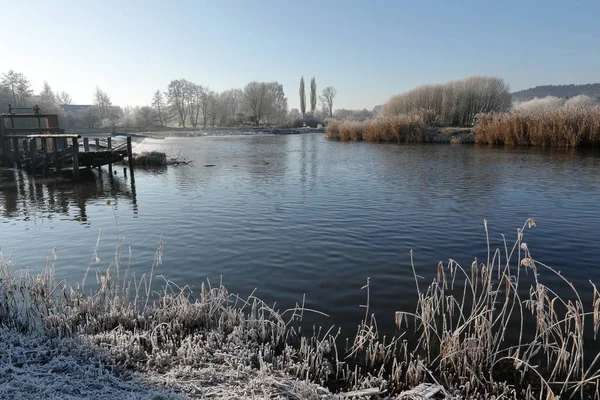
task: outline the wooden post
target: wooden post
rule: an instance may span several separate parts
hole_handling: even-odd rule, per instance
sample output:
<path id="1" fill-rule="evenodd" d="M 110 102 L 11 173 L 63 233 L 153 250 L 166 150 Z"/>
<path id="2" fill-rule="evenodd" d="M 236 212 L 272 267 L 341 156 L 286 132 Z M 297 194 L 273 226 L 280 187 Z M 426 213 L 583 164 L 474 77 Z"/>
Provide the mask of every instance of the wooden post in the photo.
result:
<path id="1" fill-rule="evenodd" d="M 95 138 L 95 144 L 96 152 L 100 151 L 100 140 L 99 138 Z M 97 167 L 100 172 L 101 169 L 101 165 L 98 165 Z"/>
<path id="2" fill-rule="evenodd" d="M 72 150 L 73 172 L 73 178 L 76 180 L 80 179 L 79 178 L 79 147 L 78 140 L 76 137 L 72 138 Z"/>
<path id="3" fill-rule="evenodd" d="M 128 162 L 130 170 L 134 169 L 133 168 L 133 162 L 132 147 L 131 136 L 127 136 L 127 148 Z"/>
<path id="4" fill-rule="evenodd" d="M 24 155 L 27 155 L 29 152 L 29 143 L 27 139 L 23 139 L 22 142 L 23 151 Z"/>
<path id="5" fill-rule="evenodd" d="M 89 138 L 85 137 L 83 140 L 84 146 L 84 150 L 85 152 L 89 152 L 90 151 L 89 146 Z"/>
<path id="6" fill-rule="evenodd" d="M 48 152 L 48 139 L 44 138 L 41 139 L 41 143 L 44 154 L 43 166 L 45 171 L 47 171 L 49 166 L 48 159 L 49 159 Z"/>
<path id="7" fill-rule="evenodd" d="M 111 137 L 108 137 L 107 140 L 107 149 L 110 151 L 112 148 L 112 142 Z M 112 163 L 109 163 L 108 166 L 108 170 L 110 175 L 112 176 L 113 171 L 112 170 Z M 110 155 L 109 156 L 110 158 Z"/>
<path id="8" fill-rule="evenodd" d="M 59 159 L 59 139 L 55 137 L 56 138 L 52 138 L 53 142 L 54 160 L 56 171 L 58 171 L 62 168 L 61 167 Z"/>
<path id="9" fill-rule="evenodd" d="M 4 142 L 4 147 L 3 152 L 4 150 L 4 162 L 6 167 L 11 168 L 12 168 L 13 164 L 12 154 L 11 149 L 11 143 L 10 138 L 5 137 Z"/>
<path id="10" fill-rule="evenodd" d="M 37 161 L 37 157 L 36 138 L 31 138 L 29 146 L 31 163 L 32 167 L 32 169 L 34 172 L 36 167 Z"/>
<path id="11" fill-rule="evenodd" d="M 18 168 L 22 168 L 20 167 L 22 166 L 19 152 L 19 147 L 18 138 L 12 138 L 12 142 L 13 148 L 14 159 L 16 163 Z"/>

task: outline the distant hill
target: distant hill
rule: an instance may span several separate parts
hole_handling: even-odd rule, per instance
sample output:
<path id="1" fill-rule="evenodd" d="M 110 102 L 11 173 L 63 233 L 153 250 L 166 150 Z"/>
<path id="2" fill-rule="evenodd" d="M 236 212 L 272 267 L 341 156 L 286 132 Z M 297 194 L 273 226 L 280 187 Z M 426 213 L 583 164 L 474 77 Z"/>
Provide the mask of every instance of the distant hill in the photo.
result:
<path id="1" fill-rule="evenodd" d="M 561 98 L 570 97 L 583 94 L 593 97 L 600 101 L 600 83 L 593 83 L 595 84 L 573 85 L 575 84 L 565 85 L 548 85 L 540 86 L 512 93 L 512 97 L 513 101 L 525 101 L 530 100 L 536 97 L 541 98 L 548 96 L 555 96 Z"/>

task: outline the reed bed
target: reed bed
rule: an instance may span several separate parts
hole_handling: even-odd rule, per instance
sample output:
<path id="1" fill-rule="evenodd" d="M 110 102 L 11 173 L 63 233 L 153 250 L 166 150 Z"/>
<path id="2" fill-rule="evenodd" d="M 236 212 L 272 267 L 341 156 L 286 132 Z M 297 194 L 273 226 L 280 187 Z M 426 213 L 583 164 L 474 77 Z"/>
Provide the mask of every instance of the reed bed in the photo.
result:
<path id="1" fill-rule="evenodd" d="M 453 260 L 437 266 L 437 276 L 427 288 L 422 287 L 411 259 L 416 285 L 417 307 L 414 312 L 400 311 L 395 314 L 397 333 L 391 338 L 380 334 L 374 315 L 370 313 L 370 279 L 363 288 L 366 295 L 365 314 L 353 338 L 347 339 L 345 349 L 339 328 L 302 330 L 300 322 L 304 314 L 317 311 L 307 309 L 302 302 L 291 309 L 281 311 L 251 295 L 245 298 L 229 293 L 223 285 L 203 284 L 197 292 L 186 286 L 181 287 L 156 274 L 162 262 L 162 241 L 149 274 L 138 278 L 122 265 L 122 245 L 118 246 L 114 261 L 105 269 L 94 269 L 95 255 L 81 282 L 74 286 L 55 281 L 53 257 L 42 272 L 16 271 L 10 260 L 0 257 L 0 327 L 6 331 L 35 336 L 59 349 L 62 342 L 75 343 L 93 353 L 105 370 L 124 380 L 134 378 L 148 386 L 163 388 L 167 394 L 187 398 L 337 398 L 355 393 L 378 394 L 379 398 L 402 398 L 405 391 L 423 383 L 434 384 L 446 398 L 504 398 L 549 399 L 597 396 L 600 378 L 598 356 L 591 362 L 585 358 L 600 326 L 600 294 L 592 284 L 591 307 L 587 308 L 575 287 L 561 274 L 534 258 L 524 239 L 526 229 L 536 225 L 529 219 L 517 233 L 514 244 L 492 252 L 488 243 L 488 257 L 465 268 Z M 552 276 L 571 291 L 562 298 L 539 279 L 544 274 Z M 162 289 L 152 294 L 151 282 L 161 282 Z M 344 392 L 336 396 L 325 388 L 335 388 Z M 0 380 L 0 393 L 11 384 Z M 90 288 L 86 284 L 93 276 L 95 281 Z"/>
<path id="2" fill-rule="evenodd" d="M 381 117 L 360 122 L 356 121 L 332 121 L 327 125 L 326 134 L 329 139 L 345 141 L 361 141 L 380 142 L 403 143 L 412 143 L 427 142 L 426 127 L 424 116 L 420 113 L 409 114 L 387 117 Z"/>
<path id="3" fill-rule="evenodd" d="M 565 147 L 596 146 L 600 145 L 600 106 L 592 106 L 588 107 L 567 107 L 545 110 L 515 110 L 504 113 L 479 114 L 474 129 L 476 136 L 476 143 L 484 144 L 554 147 Z"/>

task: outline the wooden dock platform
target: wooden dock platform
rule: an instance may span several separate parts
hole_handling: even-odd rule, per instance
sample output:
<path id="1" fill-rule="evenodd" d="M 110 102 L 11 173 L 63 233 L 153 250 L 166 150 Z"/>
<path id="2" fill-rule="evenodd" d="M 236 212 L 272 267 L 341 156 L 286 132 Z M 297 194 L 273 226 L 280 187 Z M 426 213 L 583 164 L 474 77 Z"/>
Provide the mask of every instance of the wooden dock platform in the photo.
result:
<path id="1" fill-rule="evenodd" d="M 0 115 L 0 161 L 3 167 L 23 168 L 35 173 L 53 170 L 72 169 L 74 179 L 79 179 L 79 168 L 98 168 L 104 165 L 108 165 L 109 170 L 112 174 L 112 164 L 119 162 L 127 158 L 129 162 L 129 168 L 133 169 L 131 136 L 125 136 L 125 140 L 118 144 L 113 142 L 112 137 L 92 138 L 92 143 L 90 147 L 90 137 L 83 137 L 78 134 L 67 134 L 58 125 L 58 116 L 54 114 L 43 114 L 37 106 L 32 108 L 30 113 L 17 113 L 9 105 L 9 113 Z"/>

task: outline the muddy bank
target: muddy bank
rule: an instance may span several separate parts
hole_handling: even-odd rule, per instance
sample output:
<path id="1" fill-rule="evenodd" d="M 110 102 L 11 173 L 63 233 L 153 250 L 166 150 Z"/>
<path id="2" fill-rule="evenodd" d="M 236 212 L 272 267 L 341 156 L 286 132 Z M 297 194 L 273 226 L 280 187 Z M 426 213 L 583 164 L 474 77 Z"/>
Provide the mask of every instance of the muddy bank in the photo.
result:
<path id="1" fill-rule="evenodd" d="M 452 127 L 436 128 L 431 127 L 426 129 L 426 135 L 428 138 L 428 142 L 437 143 L 464 144 L 475 144 L 475 135 L 472 128 L 454 128 Z"/>

